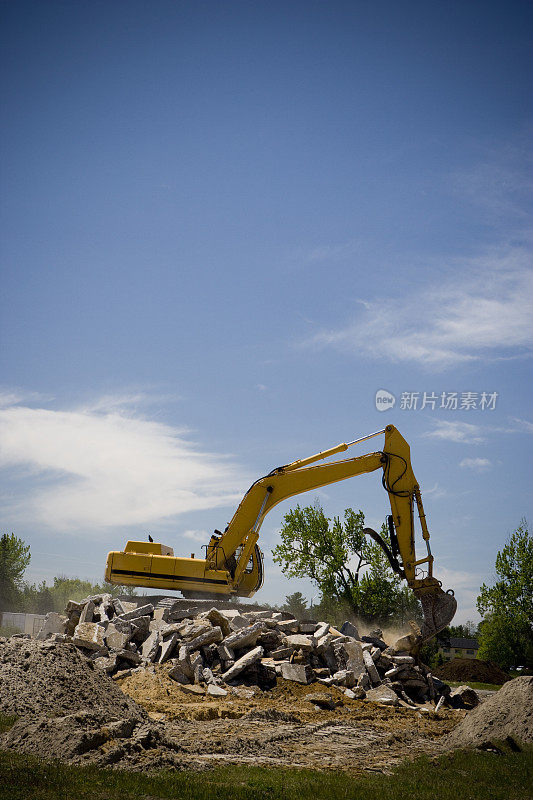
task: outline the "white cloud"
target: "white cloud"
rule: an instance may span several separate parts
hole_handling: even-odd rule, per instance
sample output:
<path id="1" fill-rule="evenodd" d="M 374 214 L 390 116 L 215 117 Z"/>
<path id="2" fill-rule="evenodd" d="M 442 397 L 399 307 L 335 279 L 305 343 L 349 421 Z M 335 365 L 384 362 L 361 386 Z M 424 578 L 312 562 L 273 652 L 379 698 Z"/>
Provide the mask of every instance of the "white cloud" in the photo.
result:
<path id="1" fill-rule="evenodd" d="M 484 472 L 488 470 L 492 467 L 492 463 L 489 459 L 483 458 L 465 458 L 460 461 L 459 465 L 461 468 L 465 468 L 470 469 L 474 471 L 480 472 Z"/>
<path id="2" fill-rule="evenodd" d="M 470 423 L 455 421 L 435 420 L 433 430 L 425 433 L 423 436 L 460 443 L 471 444 L 480 444 L 485 442 L 485 438 L 482 434 L 482 430 L 480 426 Z"/>
<path id="3" fill-rule="evenodd" d="M 200 542 L 202 544 L 207 544 L 210 538 L 210 536 L 205 530 L 189 529 L 184 531 L 182 535 L 183 537 L 196 542 Z"/>
<path id="4" fill-rule="evenodd" d="M 344 327 L 318 332 L 304 344 L 316 346 L 330 346 L 375 358 L 398 362 L 414 362 L 430 368 L 443 369 L 484 358 L 498 359 L 530 355 L 533 351 L 533 274 L 531 253 L 526 248 L 510 247 L 503 250 L 487 252 L 483 257 L 453 262 L 443 265 L 438 282 L 425 288 L 415 289 L 402 298 L 381 298 L 373 302 L 361 301 L 354 321 Z"/>
<path id="5" fill-rule="evenodd" d="M 138 524 L 152 524 L 185 512 L 232 505 L 240 499 L 251 480 L 227 456 L 202 451 L 185 436 L 186 429 L 173 427 L 141 417 L 111 401 L 107 411 L 101 401 L 92 407 L 66 411 L 11 405 L 0 408 L 0 467 L 10 469 L 20 501 L 14 501 L 7 511 L 11 518 L 64 530 Z"/>

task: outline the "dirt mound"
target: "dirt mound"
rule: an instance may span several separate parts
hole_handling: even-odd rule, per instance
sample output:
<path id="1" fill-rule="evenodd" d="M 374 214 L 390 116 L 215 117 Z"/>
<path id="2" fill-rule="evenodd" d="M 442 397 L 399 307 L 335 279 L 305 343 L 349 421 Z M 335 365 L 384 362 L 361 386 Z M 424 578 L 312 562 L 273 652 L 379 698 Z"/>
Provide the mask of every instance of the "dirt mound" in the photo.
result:
<path id="1" fill-rule="evenodd" d="M 463 659 L 455 658 L 433 671 L 435 675 L 442 680 L 449 681 L 471 681 L 501 685 L 510 680 L 510 676 L 503 671 L 495 664 L 489 661 L 483 661 L 476 659 Z"/>
<path id="2" fill-rule="evenodd" d="M 518 742 L 533 742 L 533 677 L 520 677 L 506 683 L 501 689 L 468 714 L 446 739 L 446 746 L 450 748 L 473 747 L 480 747 L 487 744 L 502 741 L 509 737 Z"/>
<path id="3" fill-rule="evenodd" d="M 33 718 L 20 718 L 12 729 L 1 738 L 1 746 L 42 757 L 45 752 L 47 758 L 55 758 L 74 764 L 92 764 L 98 766 L 108 766 L 117 764 L 120 768 L 141 769 L 165 767 L 180 768 L 181 761 L 175 752 L 181 749 L 179 745 L 170 741 L 161 725 L 141 719 L 136 715 L 130 715 L 110 723 L 105 715 L 86 712 L 51 718 L 44 715 Z"/>
<path id="4" fill-rule="evenodd" d="M 102 714 L 107 720 L 120 719 L 128 715 L 145 720 L 146 712 L 131 699 L 123 694 L 114 681 L 84 656 L 74 645 L 66 643 L 41 642 L 29 639 L 13 637 L 0 643 L 0 712 L 21 717 L 43 714 L 56 717 L 86 711 Z"/>

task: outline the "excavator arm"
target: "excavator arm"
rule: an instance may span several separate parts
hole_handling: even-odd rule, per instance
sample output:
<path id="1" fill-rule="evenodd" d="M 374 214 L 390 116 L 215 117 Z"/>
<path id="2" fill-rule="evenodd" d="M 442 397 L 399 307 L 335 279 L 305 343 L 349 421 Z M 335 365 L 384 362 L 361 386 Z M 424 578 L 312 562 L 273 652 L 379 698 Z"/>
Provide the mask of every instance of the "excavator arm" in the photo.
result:
<path id="1" fill-rule="evenodd" d="M 106 570 L 106 579 L 111 582 L 180 590 L 187 596 L 221 594 L 252 596 L 263 583 L 262 554 L 257 544 L 261 523 L 272 508 L 287 498 L 365 473 L 382 470 L 382 483 L 388 494 L 392 512 L 389 518 L 390 547 L 371 529 L 364 530 L 383 546 L 393 569 L 405 579 L 421 602 L 424 612 L 423 639 L 428 638 L 448 624 L 457 609 L 453 593 L 443 591 L 440 583 L 433 575 L 433 559 L 420 491 L 411 467 L 409 446 L 394 426 L 388 425 L 385 429 L 349 443 L 344 443 L 310 457 L 280 467 L 255 482 L 246 493 L 224 533 L 215 532 L 206 548 L 206 559 L 176 558 L 166 546 L 147 543 L 128 542 L 124 552 L 109 553 Z M 315 463 L 347 450 L 352 445 L 384 433 L 385 437 L 384 450 L 357 457 L 320 464 Z M 416 505 L 427 552 L 422 558 L 416 559 L 413 510 Z"/>

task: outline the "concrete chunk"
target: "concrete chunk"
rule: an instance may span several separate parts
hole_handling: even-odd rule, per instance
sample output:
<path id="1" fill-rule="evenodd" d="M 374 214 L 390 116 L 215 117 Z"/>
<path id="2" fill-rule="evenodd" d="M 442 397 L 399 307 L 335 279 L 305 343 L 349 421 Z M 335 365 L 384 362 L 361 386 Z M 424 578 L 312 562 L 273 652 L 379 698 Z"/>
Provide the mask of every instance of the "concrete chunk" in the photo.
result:
<path id="1" fill-rule="evenodd" d="M 300 632 L 303 634 L 307 634 L 311 635 L 315 633 L 319 626 L 319 623 L 315 622 L 300 622 Z"/>
<path id="2" fill-rule="evenodd" d="M 128 624 L 129 631 L 120 631 L 115 624 L 110 623 L 105 632 L 105 642 L 108 647 L 113 650 L 120 650 L 124 648 L 126 644 L 130 641 L 132 633 L 132 628 Z"/>
<path id="3" fill-rule="evenodd" d="M 230 627 L 232 631 L 236 631 L 240 630 L 249 626 L 250 620 L 243 616 L 237 614 L 229 620 Z"/>
<path id="4" fill-rule="evenodd" d="M 366 700 L 373 702 L 381 703 L 387 705 L 391 705 L 395 706 L 399 705 L 399 699 L 394 690 L 387 686 L 379 686 L 381 687 L 373 688 L 366 692 Z"/>
<path id="5" fill-rule="evenodd" d="M 104 649 L 105 645 L 104 635 L 106 630 L 97 623 L 87 622 L 77 624 L 73 637 L 73 643 L 77 646 L 96 651 Z"/>
<path id="6" fill-rule="evenodd" d="M 49 612 L 46 616 L 36 638 L 39 640 L 44 640 L 49 636 L 57 633 L 61 634 L 65 633 L 68 621 L 68 617 L 55 612 Z"/>
<path id="7" fill-rule="evenodd" d="M 277 629 L 281 631 L 286 634 L 296 634 L 300 631 L 299 621 L 292 619 L 294 620 L 281 620 L 277 622 Z"/>
<path id="8" fill-rule="evenodd" d="M 227 696 L 228 692 L 224 688 L 213 683 L 209 683 L 207 687 L 207 695 L 215 697 L 222 697 Z"/>
<path id="9" fill-rule="evenodd" d="M 163 639 L 160 643 L 161 650 L 159 658 L 159 663 L 163 663 L 171 656 L 174 649 L 180 637 L 178 632 L 175 632 L 168 637 Z"/>
<path id="10" fill-rule="evenodd" d="M 124 621 L 131 621 L 143 616 L 152 616 L 155 607 L 151 604 L 147 604 L 136 608 L 119 615 L 119 618 Z"/>
<path id="11" fill-rule="evenodd" d="M 159 631 L 153 631 L 148 637 L 145 641 L 142 646 L 142 657 L 147 660 L 152 662 L 156 660 L 157 655 L 161 638 Z"/>
<path id="12" fill-rule="evenodd" d="M 286 680 L 297 682 L 301 684 L 308 684 L 313 678 L 313 671 L 309 664 L 292 664 L 289 662 L 283 662 L 281 665 L 281 671 L 282 677 Z"/>
<path id="13" fill-rule="evenodd" d="M 300 649 L 306 652 L 310 652 L 314 649 L 314 645 L 312 637 L 301 634 L 295 634 L 293 635 L 289 635 L 286 637 L 287 641 L 287 645 L 295 649 Z"/>
<path id="14" fill-rule="evenodd" d="M 319 692 L 316 692 L 305 695 L 304 700 L 313 704 L 320 709 L 327 710 L 334 710 L 337 704 L 333 699 L 332 695 Z"/>
<path id="15" fill-rule="evenodd" d="M 219 644 L 217 648 L 218 655 L 222 662 L 235 661 L 234 651 L 230 648 L 224 643 Z"/>
<path id="16" fill-rule="evenodd" d="M 313 640 L 314 638 L 315 645 L 318 645 L 319 641 L 325 636 L 329 633 L 330 625 L 326 622 L 318 622 L 318 626 L 313 635 Z"/>
<path id="17" fill-rule="evenodd" d="M 260 621 L 256 623 L 232 634 L 224 639 L 223 645 L 234 650 L 237 649 L 241 649 L 255 644 L 258 637 L 265 629 L 264 624 Z"/>
<path id="18" fill-rule="evenodd" d="M 93 621 L 93 616 L 95 608 L 95 604 L 92 600 L 88 600 L 90 601 L 86 602 L 81 612 L 79 620 L 80 623 L 91 622 Z"/>
<path id="19" fill-rule="evenodd" d="M 221 630 L 224 637 L 230 635 L 231 631 L 229 620 L 216 608 L 214 607 L 205 613 L 205 617 L 211 622 L 213 626 L 218 626 Z"/>
<path id="20" fill-rule="evenodd" d="M 337 672 L 332 676 L 334 683 L 345 686 L 350 688 L 356 685 L 356 677 L 354 672 L 345 669 Z"/>
<path id="21" fill-rule="evenodd" d="M 222 681 L 227 682 L 233 679 L 245 669 L 255 663 L 256 661 L 260 660 L 264 653 L 263 647 L 259 646 L 251 650 L 236 661 L 234 665 L 222 675 Z"/>
<path id="22" fill-rule="evenodd" d="M 293 651 L 293 647 L 282 647 L 270 652 L 270 657 L 274 660 L 284 660 L 289 659 Z"/>
<path id="23" fill-rule="evenodd" d="M 344 635 L 349 636 L 357 640 L 361 639 L 360 638 L 359 633 L 357 628 L 354 624 L 349 621 L 345 621 L 341 627 L 340 632 Z"/>
<path id="24" fill-rule="evenodd" d="M 117 652 L 116 655 L 117 661 L 121 659 L 135 666 L 141 663 L 141 657 L 138 653 L 125 649 L 124 649 Z"/>
<path id="25" fill-rule="evenodd" d="M 376 687 L 381 681 L 379 674 L 370 653 L 366 650 L 363 650 L 363 656 L 364 664 L 369 675 L 372 683 Z"/>
<path id="26" fill-rule="evenodd" d="M 190 684 L 190 678 L 178 667 L 180 666 L 175 665 L 169 670 L 168 675 L 170 678 L 181 684 Z"/>
<path id="27" fill-rule="evenodd" d="M 203 679 L 203 673 L 204 663 L 203 658 L 201 652 L 196 651 L 190 655 L 190 662 L 194 677 L 194 683 L 200 683 Z"/>
<path id="28" fill-rule="evenodd" d="M 211 628 L 193 639 L 187 641 L 186 644 L 187 649 L 191 651 L 210 644 L 222 642 L 223 636 L 221 629 L 219 626 Z"/>

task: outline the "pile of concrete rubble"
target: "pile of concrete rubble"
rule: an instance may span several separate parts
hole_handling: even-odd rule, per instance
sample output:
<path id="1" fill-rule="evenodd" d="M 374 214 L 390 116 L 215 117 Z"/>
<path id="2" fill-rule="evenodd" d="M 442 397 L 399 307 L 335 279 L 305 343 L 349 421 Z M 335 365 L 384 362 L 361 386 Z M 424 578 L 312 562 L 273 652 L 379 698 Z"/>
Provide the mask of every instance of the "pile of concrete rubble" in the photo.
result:
<path id="1" fill-rule="evenodd" d="M 37 638 L 71 642 L 89 656 L 96 666 L 115 678 L 125 677 L 135 671 L 153 670 L 155 664 L 166 664 L 169 677 L 181 684 L 185 692 L 223 697 L 237 686 L 257 686 L 263 690 L 272 688 L 279 677 L 302 684 L 317 681 L 328 686 L 336 686 L 349 698 L 368 699 L 392 705 L 413 705 L 426 702 L 455 704 L 449 687 L 433 675 L 410 654 L 411 637 L 407 636 L 390 646 L 383 640 L 381 630 L 360 636 L 356 627 L 348 621 L 338 631 L 327 622 L 313 621 L 300 622 L 285 612 L 266 610 L 248 610 L 211 606 L 203 601 L 184 601 L 167 597 L 141 606 L 106 595 L 89 597 L 80 603 L 69 601 L 64 615 L 49 613 Z"/>

